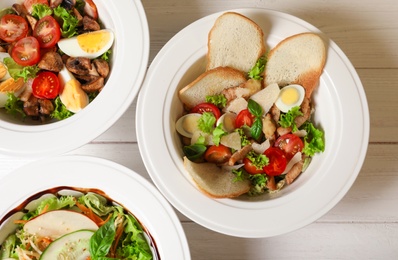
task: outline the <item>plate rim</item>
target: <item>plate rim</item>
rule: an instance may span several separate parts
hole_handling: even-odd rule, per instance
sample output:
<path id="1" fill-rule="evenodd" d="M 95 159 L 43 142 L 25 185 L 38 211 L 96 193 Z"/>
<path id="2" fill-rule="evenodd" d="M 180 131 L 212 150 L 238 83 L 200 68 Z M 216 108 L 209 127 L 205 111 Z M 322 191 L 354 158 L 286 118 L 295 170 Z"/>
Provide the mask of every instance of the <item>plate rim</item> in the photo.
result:
<path id="1" fill-rule="evenodd" d="M 121 192 L 114 187 L 109 189 L 110 185 L 118 186 L 114 182 L 102 183 L 103 187 L 99 188 L 102 191 L 112 199 L 124 205 L 154 203 L 159 204 L 155 211 L 150 204 L 146 209 L 147 213 L 141 208 L 135 211 L 126 206 L 145 226 L 153 236 L 161 258 L 172 259 L 191 259 L 189 247 L 185 232 L 179 219 L 176 213 L 171 205 L 151 182 L 135 171 L 108 159 L 85 155 L 60 155 L 33 161 L 22 166 L 15 170 L 11 173 L 1 178 L 0 187 L 0 195 L 4 195 L 8 192 L 13 192 L 12 199 L 17 199 L 10 204 L 10 199 L 0 201 L 0 219 L 11 210 L 20 204 L 28 197 L 46 189 L 61 186 L 67 186 L 83 188 L 97 188 L 94 181 L 87 179 L 100 175 L 100 179 L 111 176 L 124 180 L 123 185 L 130 185 L 136 188 Z M 57 176 L 57 178 L 38 185 L 32 185 L 37 178 L 50 177 L 55 168 L 59 164 L 69 167 L 77 171 L 80 167 L 94 169 L 91 173 L 82 173 L 87 175 L 83 181 L 79 180 L 70 180 L 70 175 L 65 174 L 69 169 L 63 170 L 62 174 Z M 126 197 L 143 195 L 138 193 L 135 189 L 146 192 L 146 201 L 132 202 L 115 199 L 115 195 Z M 21 190 L 15 191 L 12 184 L 20 183 L 20 179 L 24 179 L 28 190 Z M 78 171 L 72 172 L 72 176 L 83 176 Z M 158 240 L 167 241 L 167 246 L 165 246 Z M 79 186 L 80 181 L 85 184 Z M 156 211 L 159 215 L 153 214 Z M 69 185 L 64 185 L 66 181 Z M 157 219 L 161 215 L 162 219 Z M 169 225 L 164 226 L 164 222 Z"/>
<path id="2" fill-rule="evenodd" d="M 162 182 L 161 173 L 157 173 L 158 169 L 155 164 L 148 149 L 150 144 L 163 139 L 157 136 L 152 138 L 152 136 L 150 141 L 145 139 L 148 129 L 145 119 L 145 104 L 150 91 L 150 84 L 157 67 L 161 66 L 162 56 L 170 50 L 172 45 L 182 37 L 185 32 L 201 23 L 212 21 L 222 13 L 230 11 L 246 13 L 255 12 L 260 12 L 286 18 L 296 22 L 305 27 L 310 31 L 314 31 L 322 33 L 319 29 L 302 19 L 292 15 L 278 11 L 264 8 L 243 8 L 239 9 L 232 9 L 214 13 L 199 19 L 193 22 L 184 28 L 171 38 L 162 49 L 158 53 L 150 66 L 139 95 L 137 104 L 136 117 L 137 134 L 138 142 L 144 164 L 150 176 L 155 184 L 158 188 L 175 208 L 192 220 L 201 225 L 214 231 L 232 236 L 253 238 L 258 237 L 269 237 L 291 232 L 307 225 L 319 218 L 335 206 L 348 191 L 357 177 L 363 164 L 367 151 L 369 136 L 369 111 L 364 90 L 358 74 L 346 55 L 342 51 L 329 37 L 329 47 L 336 51 L 348 69 L 354 83 L 360 99 L 362 116 L 363 130 L 361 142 L 360 153 L 355 166 L 346 184 L 338 191 L 336 196 L 314 214 L 311 218 L 291 226 L 289 230 L 285 229 L 279 231 L 250 233 L 235 227 L 230 226 L 226 227 L 219 223 L 213 223 L 211 219 L 206 219 L 209 214 L 205 217 L 197 212 L 192 212 L 188 205 L 182 202 L 177 196 L 183 194 L 178 194 L 169 187 L 165 187 Z M 211 204 L 218 203 L 218 200 L 207 201 L 204 199 L 199 201 Z M 185 183 L 178 182 L 175 186 L 181 185 L 185 185 Z M 238 210 L 236 214 L 242 214 Z M 165 106 L 161 108 L 165 111 Z"/>

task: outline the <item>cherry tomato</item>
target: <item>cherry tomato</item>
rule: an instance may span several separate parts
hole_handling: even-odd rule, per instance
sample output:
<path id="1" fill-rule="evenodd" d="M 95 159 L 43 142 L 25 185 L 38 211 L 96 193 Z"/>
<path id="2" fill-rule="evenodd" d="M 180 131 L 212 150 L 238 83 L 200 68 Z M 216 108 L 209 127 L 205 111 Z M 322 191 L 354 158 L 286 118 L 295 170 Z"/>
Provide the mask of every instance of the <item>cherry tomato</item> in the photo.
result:
<path id="1" fill-rule="evenodd" d="M 221 115 L 221 113 L 218 107 L 211 103 L 201 103 L 192 108 L 190 112 L 193 113 L 201 113 L 201 114 L 205 112 L 212 112 L 216 119 L 218 119 Z"/>
<path id="2" fill-rule="evenodd" d="M 25 0 L 24 3 L 23 3 L 28 12 L 31 14 L 33 10 L 33 5 L 36 4 L 41 4 L 48 5 L 48 0 Z"/>
<path id="3" fill-rule="evenodd" d="M 22 17 L 17 15 L 11 14 L 6 14 L 1 18 L 0 23 L 0 38 L 5 41 L 9 43 L 20 40 L 26 36 L 29 28 L 27 21 Z"/>
<path id="4" fill-rule="evenodd" d="M 297 136 L 293 134 L 286 134 L 284 135 L 279 137 L 276 141 L 274 146 L 279 148 L 285 152 L 286 157 L 288 161 L 298 152 L 301 152 L 304 146 L 303 141 Z"/>
<path id="5" fill-rule="evenodd" d="M 251 114 L 248 109 L 243 109 L 245 110 L 240 111 L 237 116 L 235 122 L 235 127 L 238 128 L 242 127 L 243 125 L 252 126 L 253 123 L 255 118 L 254 115 Z"/>
<path id="6" fill-rule="evenodd" d="M 210 146 L 206 151 L 204 156 L 206 161 L 218 164 L 221 164 L 227 162 L 230 158 L 232 154 L 231 149 L 221 144 L 217 146 L 217 145 Z"/>
<path id="7" fill-rule="evenodd" d="M 57 97 L 59 93 L 60 86 L 58 76 L 53 73 L 48 71 L 44 71 L 44 72 L 39 73 L 37 77 L 34 80 L 32 86 L 32 94 L 38 98 L 47 99 L 53 99 Z"/>
<path id="8" fill-rule="evenodd" d="M 17 42 L 16 43 L 12 49 L 11 53 L 11 57 L 13 58 L 15 62 L 22 66 L 30 66 L 38 63 L 40 59 L 40 46 L 38 40 L 34 37 L 30 36 L 21 39 Z"/>
<path id="9" fill-rule="evenodd" d="M 36 37 L 39 42 L 41 48 L 50 48 L 56 45 L 56 44 L 59 40 L 61 36 L 60 26 L 59 25 L 57 21 L 51 16 L 45 16 L 38 21 L 33 32 L 33 36 Z"/>
<path id="10" fill-rule="evenodd" d="M 263 168 L 264 171 L 267 175 L 272 176 L 277 176 L 281 174 L 285 169 L 287 164 L 287 160 L 283 150 L 280 149 L 275 147 L 270 147 L 264 153 L 268 158 L 269 160 L 269 164 Z"/>
<path id="11" fill-rule="evenodd" d="M 247 157 L 243 159 L 244 167 L 244 169 L 250 174 L 254 174 L 252 175 L 264 173 L 263 169 L 259 169 L 254 165 L 253 165 L 252 161 L 248 158 Z"/>

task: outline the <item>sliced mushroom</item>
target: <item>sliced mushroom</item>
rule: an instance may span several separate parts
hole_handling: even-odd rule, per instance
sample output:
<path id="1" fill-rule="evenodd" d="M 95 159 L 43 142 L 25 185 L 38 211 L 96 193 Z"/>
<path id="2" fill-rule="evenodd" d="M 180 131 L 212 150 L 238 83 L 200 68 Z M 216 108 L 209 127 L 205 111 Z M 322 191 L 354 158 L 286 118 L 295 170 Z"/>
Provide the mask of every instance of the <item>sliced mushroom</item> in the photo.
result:
<path id="1" fill-rule="evenodd" d="M 52 102 L 50 100 L 44 99 L 38 99 L 39 107 L 39 112 L 41 115 L 45 115 L 47 116 L 51 114 L 54 110 L 54 106 Z"/>
<path id="2" fill-rule="evenodd" d="M 29 23 L 32 29 L 33 30 L 34 30 L 38 21 L 38 20 L 31 15 L 29 14 L 26 15 L 27 20 Z"/>
<path id="3" fill-rule="evenodd" d="M 64 0 L 50 0 L 50 6 L 51 8 L 55 8 L 59 6 L 63 1 Z"/>
<path id="4" fill-rule="evenodd" d="M 96 80 L 89 82 L 85 84 L 82 84 L 81 86 L 84 91 L 88 93 L 93 93 L 101 90 L 104 86 L 104 78 L 100 77 L 99 76 Z"/>
<path id="5" fill-rule="evenodd" d="M 23 110 L 26 115 L 28 116 L 37 117 L 39 116 L 39 104 L 38 100 L 35 96 L 31 95 L 28 100 L 24 102 L 23 106 Z"/>
<path id="6" fill-rule="evenodd" d="M 80 13 L 76 8 L 74 8 L 72 9 L 73 13 L 77 19 L 78 20 L 78 24 L 76 25 L 81 26 L 83 23 L 83 17 Z"/>
<path id="7" fill-rule="evenodd" d="M 97 21 L 87 15 L 83 17 L 83 29 L 86 31 L 96 31 L 100 30 L 100 26 Z"/>
<path id="8" fill-rule="evenodd" d="M 66 62 L 66 68 L 71 72 L 78 75 L 84 75 L 89 74 L 92 69 L 91 61 L 89 58 L 79 57 L 69 57 Z"/>
<path id="9" fill-rule="evenodd" d="M 109 75 L 109 70 L 110 72 L 109 63 L 102 59 L 96 59 L 92 61 L 93 64 L 100 76 L 101 76 L 105 78 Z"/>
<path id="10" fill-rule="evenodd" d="M 20 4 L 13 4 L 12 7 L 14 10 L 19 16 L 26 17 L 27 14 L 29 14 L 28 10 L 26 9 L 24 5 Z"/>
<path id="11" fill-rule="evenodd" d="M 60 72 L 64 66 L 63 63 L 61 56 L 56 52 L 48 52 L 44 54 L 42 58 L 38 64 L 38 67 L 42 69 L 51 71 L 56 72 Z"/>
<path id="12" fill-rule="evenodd" d="M 92 82 L 96 80 L 101 76 L 97 75 L 88 74 L 84 75 L 77 75 L 76 73 L 75 77 L 83 84 L 86 84 Z"/>

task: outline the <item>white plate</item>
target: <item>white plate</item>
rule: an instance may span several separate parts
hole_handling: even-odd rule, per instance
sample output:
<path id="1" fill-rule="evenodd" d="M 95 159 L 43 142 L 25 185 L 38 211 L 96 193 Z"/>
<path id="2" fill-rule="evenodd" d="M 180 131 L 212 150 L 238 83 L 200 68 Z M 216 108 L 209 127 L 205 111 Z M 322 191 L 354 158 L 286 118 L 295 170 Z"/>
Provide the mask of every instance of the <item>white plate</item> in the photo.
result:
<path id="1" fill-rule="evenodd" d="M 324 153 L 315 156 L 306 172 L 293 183 L 274 196 L 265 195 L 255 199 L 244 198 L 234 199 L 210 199 L 199 191 L 187 176 L 183 166 L 181 144 L 174 127 L 177 118 L 182 115 L 183 107 L 177 96 L 177 91 L 200 75 L 205 70 L 208 32 L 221 12 L 196 21 L 181 31 L 164 46 L 151 64 L 138 99 L 136 123 L 138 142 L 146 168 L 157 187 L 176 208 L 194 221 L 217 232 L 240 237 L 269 237 L 290 232 L 311 223 L 323 215 L 339 202 L 349 189 L 358 175 L 366 154 L 369 135 L 369 113 L 365 94 L 358 75 L 348 59 L 335 43 L 324 36 L 328 43 L 327 61 L 317 89 L 312 95 L 316 108 L 314 120 L 325 132 L 326 149 Z M 268 48 L 275 46 L 281 40 L 291 35 L 309 31 L 321 33 L 317 28 L 298 18 L 280 12 L 262 9 L 239 9 L 234 11 L 244 14 L 259 24 L 263 29 Z"/>
<path id="2" fill-rule="evenodd" d="M 141 176 L 129 169 L 108 160 L 85 156 L 58 156 L 28 164 L 1 179 L 0 186 L 0 219 L 30 196 L 53 187 L 66 186 L 82 188 L 92 188 L 99 189 L 115 201 L 120 203 L 132 213 L 147 229 L 154 239 L 161 259 L 190 259 L 190 253 L 184 231 L 176 214 L 171 206 L 155 187 Z"/>
<path id="3" fill-rule="evenodd" d="M 100 0 L 95 0 L 99 13 L 99 17 L 105 28 L 113 29 L 115 36 L 112 56 L 111 73 L 103 90 L 87 107 L 70 118 L 58 122 L 41 125 L 28 125 L 1 111 L 0 116 L 0 154 L 15 156 L 35 156 L 35 157 L 65 153 L 89 142 L 104 132 L 120 118 L 130 105 L 140 89 L 147 68 L 149 55 L 149 31 L 146 16 L 141 1 L 121 0 L 116 1 Z M 1 0 L 0 9 L 11 6 L 17 0 Z"/>

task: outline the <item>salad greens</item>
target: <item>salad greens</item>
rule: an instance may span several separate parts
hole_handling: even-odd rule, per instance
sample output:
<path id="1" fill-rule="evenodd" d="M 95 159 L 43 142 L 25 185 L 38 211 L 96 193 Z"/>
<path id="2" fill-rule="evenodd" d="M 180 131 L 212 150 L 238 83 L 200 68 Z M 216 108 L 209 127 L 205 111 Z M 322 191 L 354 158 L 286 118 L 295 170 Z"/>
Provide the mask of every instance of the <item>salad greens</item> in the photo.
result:
<path id="1" fill-rule="evenodd" d="M 89 192 L 84 195 L 77 198 L 73 196 L 56 196 L 47 198 L 40 202 L 36 208 L 25 214 L 18 223 L 21 223 L 15 233 L 9 235 L 0 246 L 0 259 L 21 259 L 23 253 L 29 250 L 35 252 L 28 255 L 35 255 L 30 259 L 38 259 L 44 250 L 35 250 L 43 246 L 39 242 L 49 238 L 38 237 L 34 234 L 30 234 L 23 229 L 23 225 L 33 218 L 47 212 L 59 210 L 66 210 L 80 212 L 87 216 L 97 223 L 100 227 L 93 234 L 90 239 L 89 249 L 92 260 L 119 259 L 135 259 L 148 260 L 153 259 L 152 251 L 148 242 L 145 237 L 144 232 L 140 224 L 135 217 L 124 210 L 121 206 L 113 205 L 105 198 L 95 193 Z"/>
<path id="2" fill-rule="evenodd" d="M 6 57 L 3 61 L 6 66 L 11 77 L 15 80 L 20 79 L 18 78 L 23 78 L 26 83 L 28 79 L 32 79 L 35 78 L 40 69 L 39 67 L 35 65 L 31 66 L 22 66 L 18 64 L 10 57 Z"/>
<path id="3" fill-rule="evenodd" d="M 72 14 L 72 11 L 68 11 L 68 10 L 61 6 L 57 6 L 59 7 L 54 8 L 54 16 L 57 20 L 61 20 L 62 21 L 61 32 L 63 38 L 69 38 L 78 34 L 77 29 L 78 24 L 79 22 L 77 18 Z"/>

